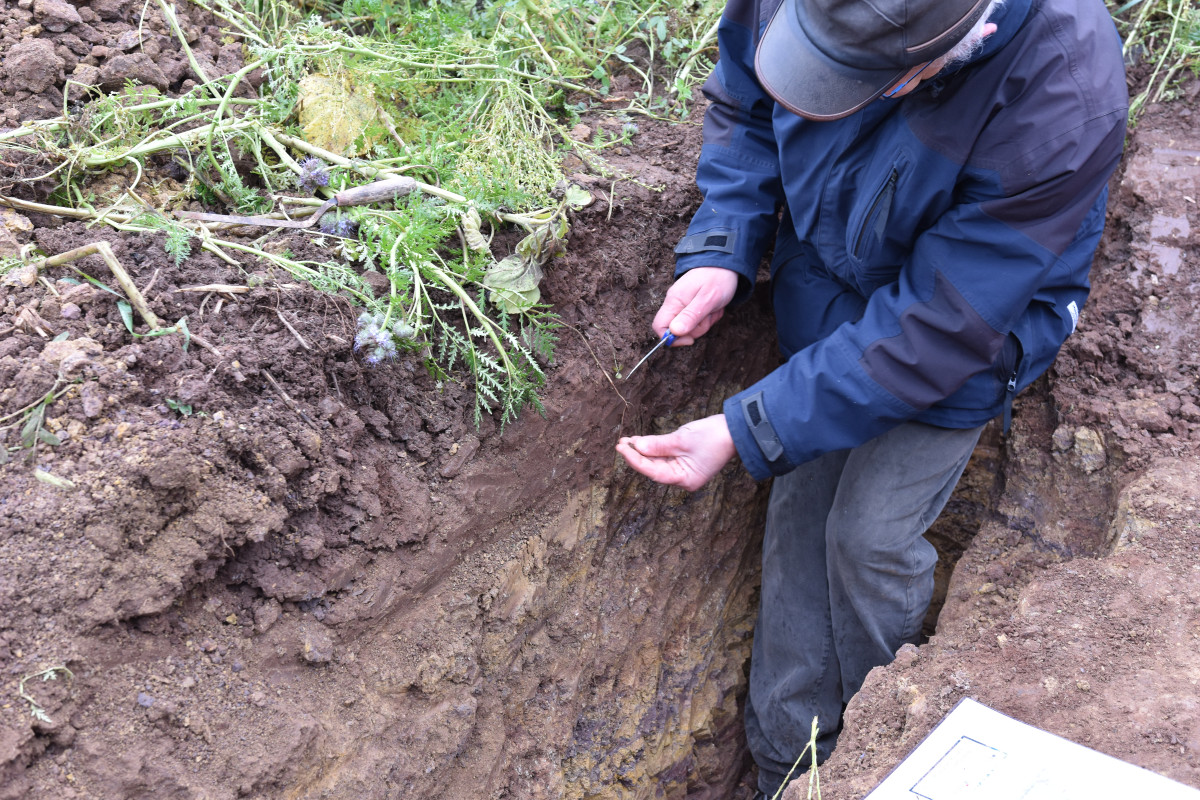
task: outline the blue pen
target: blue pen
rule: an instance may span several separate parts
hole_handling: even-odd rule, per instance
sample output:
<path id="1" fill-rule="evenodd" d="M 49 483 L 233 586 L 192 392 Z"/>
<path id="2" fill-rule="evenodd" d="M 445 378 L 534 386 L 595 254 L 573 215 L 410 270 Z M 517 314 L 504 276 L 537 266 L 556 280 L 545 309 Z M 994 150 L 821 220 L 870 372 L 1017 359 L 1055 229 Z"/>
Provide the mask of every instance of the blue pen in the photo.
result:
<path id="1" fill-rule="evenodd" d="M 670 347 L 677 337 L 668 330 L 659 341 L 635 366 L 624 379 L 628 380 L 638 368 L 658 350 L 664 346 Z"/>

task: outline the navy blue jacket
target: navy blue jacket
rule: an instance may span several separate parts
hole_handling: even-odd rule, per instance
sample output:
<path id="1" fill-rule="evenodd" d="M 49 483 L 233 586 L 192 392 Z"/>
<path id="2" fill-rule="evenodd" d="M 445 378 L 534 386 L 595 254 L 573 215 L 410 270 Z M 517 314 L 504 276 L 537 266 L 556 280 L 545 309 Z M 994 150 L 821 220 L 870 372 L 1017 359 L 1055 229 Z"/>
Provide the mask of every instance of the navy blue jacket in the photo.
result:
<path id="1" fill-rule="evenodd" d="M 725 403 L 726 419 L 744 466 L 758 479 L 785 472 L 826 452 L 857 446 L 908 419 L 953 428 L 977 427 L 1001 412 L 1007 399 L 1045 371 L 1076 324 L 1088 291 L 1088 270 L 1103 228 L 1106 186 L 1122 152 L 1128 101 L 1118 35 L 1101 0 L 1011 0 L 991 17 L 999 29 L 969 63 L 921 83 L 914 92 L 898 100 L 880 99 L 847 119 L 810 122 L 777 105 L 758 83 L 753 67 L 756 44 L 779 0 L 729 0 L 719 31 L 721 58 L 703 90 L 710 100 L 696 181 L 705 198 L 678 248 L 677 275 L 699 266 L 725 267 L 740 274 L 739 297 L 748 294 L 765 251 L 774 243 L 772 290 L 784 365 Z"/>

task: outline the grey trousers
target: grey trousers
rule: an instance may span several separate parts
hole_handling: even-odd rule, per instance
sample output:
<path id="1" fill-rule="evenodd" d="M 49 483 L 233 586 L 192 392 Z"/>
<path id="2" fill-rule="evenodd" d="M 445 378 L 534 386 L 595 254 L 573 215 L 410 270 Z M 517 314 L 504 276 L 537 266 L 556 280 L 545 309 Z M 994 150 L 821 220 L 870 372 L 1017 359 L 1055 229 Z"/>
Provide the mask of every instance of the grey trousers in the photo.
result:
<path id="1" fill-rule="evenodd" d="M 955 430 L 909 422 L 853 450 L 828 454 L 774 480 L 767 515 L 763 554 L 761 602 L 754 637 L 745 721 L 749 748 L 759 768 L 759 789 L 771 798 L 809 740 L 813 716 L 819 720 L 818 762 L 828 757 L 836 739 L 844 706 L 860 687 L 870 669 L 890 662 L 901 645 L 918 640 L 932 594 L 936 550 L 922 536 L 944 507 L 971 455 L 983 428 Z"/>

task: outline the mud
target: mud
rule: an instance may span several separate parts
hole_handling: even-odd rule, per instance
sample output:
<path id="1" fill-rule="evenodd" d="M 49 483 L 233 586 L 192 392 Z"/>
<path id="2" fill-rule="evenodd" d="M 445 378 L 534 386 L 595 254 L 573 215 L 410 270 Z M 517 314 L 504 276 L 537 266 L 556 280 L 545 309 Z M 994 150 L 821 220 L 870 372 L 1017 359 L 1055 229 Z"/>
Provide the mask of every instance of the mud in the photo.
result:
<path id="1" fill-rule="evenodd" d="M 704 413 L 776 363 L 768 300 L 761 291 L 697 347 L 664 353 L 628 383 L 617 380 L 654 340 L 647 324 L 671 280 L 671 251 L 699 200 L 692 183 L 700 129 L 639 123 L 642 132 L 612 160 L 632 181 L 581 179 L 598 199 L 573 220 L 567 255 L 548 270 L 542 294 L 565 320 L 541 415 L 528 412 L 502 432 L 491 418 L 474 427 L 470 387 L 432 379 L 414 356 L 371 368 L 351 352 L 355 309 L 249 262 L 238 268 L 199 251 L 177 268 L 160 239 L 5 212 L 0 247 L 34 243 L 48 255 L 104 239 L 164 321 L 185 317 L 199 339 L 130 337 L 112 295 L 74 283 L 68 266 L 0 288 L 0 417 L 62 390 L 44 418 L 57 440 L 0 468 L 0 798 L 482 797 L 556 798 L 747 797 L 751 778 L 739 717 L 756 598 L 759 533 L 766 492 L 734 464 L 696 495 L 654 486 L 623 467 L 611 448 L 621 433 L 667 430 Z M 1144 119 L 1113 186 L 1109 231 L 1096 263 L 1094 295 L 1052 374 L 1019 399 L 1011 435 L 990 428 L 932 538 L 939 546 L 939 618 L 929 617 L 930 642 L 874 673 L 849 709 L 842 744 L 821 773 L 825 798 L 862 797 L 961 696 L 971 696 L 1031 723 L 1200 787 L 1197 664 L 1196 399 L 1200 144 L 1190 122 L 1196 91 Z M 139 27 L 140 4 L 6 1 L 0 43 L 5 123 L 60 113 L 67 77 L 102 90 L 132 79 L 172 93 L 194 79 L 153 10 Z M 182 6 L 184 28 L 207 73 L 228 74 L 244 63 L 209 18 Z M 318 255 L 314 239 L 276 233 L 270 245 Z M 7 175 L 11 192 L 37 197 L 16 163 Z M 94 256 L 76 266 L 112 285 L 106 266 Z M 247 287 L 239 295 L 186 290 L 214 282 Z"/>

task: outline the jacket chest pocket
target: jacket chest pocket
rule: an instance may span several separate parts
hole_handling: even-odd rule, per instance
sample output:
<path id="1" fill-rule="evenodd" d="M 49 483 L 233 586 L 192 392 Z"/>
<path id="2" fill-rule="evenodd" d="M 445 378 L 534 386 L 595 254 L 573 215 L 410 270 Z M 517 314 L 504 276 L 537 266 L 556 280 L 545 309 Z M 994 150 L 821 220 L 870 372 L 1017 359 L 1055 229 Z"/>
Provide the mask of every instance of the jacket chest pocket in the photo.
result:
<path id="1" fill-rule="evenodd" d="M 901 176 L 901 165 L 897 163 L 890 167 L 881 181 L 874 185 L 867 202 L 859 205 L 848 223 L 846 234 L 846 250 L 856 283 L 864 293 L 868 293 L 879 286 L 894 281 L 905 256 L 904 249 L 897 244 L 896 237 L 888 235 L 890 221 L 894 221 L 896 216 L 893 206 Z"/>
<path id="2" fill-rule="evenodd" d="M 882 242 L 884 236 L 899 175 L 898 169 L 893 167 L 884 183 L 875 193 L 864 214 L 850 243 L 850 253 L 857 260 L 861 260 L 869 244 Z"/>

